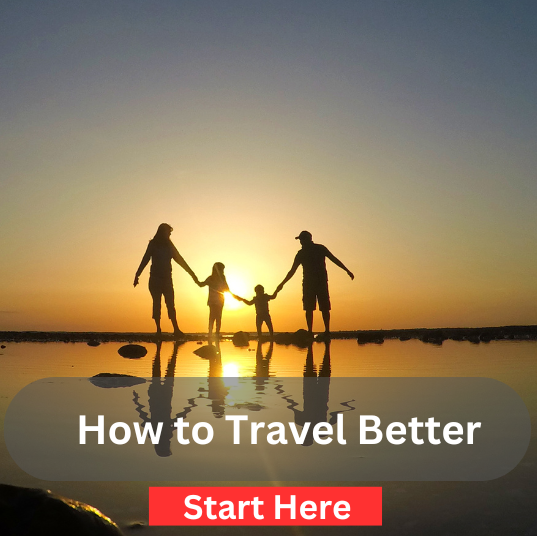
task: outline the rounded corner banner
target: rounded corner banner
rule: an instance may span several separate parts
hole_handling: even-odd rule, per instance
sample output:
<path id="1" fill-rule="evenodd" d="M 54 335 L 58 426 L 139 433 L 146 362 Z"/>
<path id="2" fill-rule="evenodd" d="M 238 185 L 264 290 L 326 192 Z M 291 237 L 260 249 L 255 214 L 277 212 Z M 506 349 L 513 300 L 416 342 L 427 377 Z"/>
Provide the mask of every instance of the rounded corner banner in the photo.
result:
<path id="1" fill-rule="evenodd" d="M 530 418 L 524 403 L 515 391 L 499 381 L 486 378 L 364 378 L 305 377 L 301 378 L 181 378 L 177 377 L 147 378 L 109 374 L 86 378 L 47 378 L 28 385 L 15 396 L 6 413 L 4 430 L 6 446 L 15 462 L 26 472 L 42 480 L 63 481 L 304 481 L 475 481 L 496 479 L 513 469 L 524 456 L 530 440 Z"/>

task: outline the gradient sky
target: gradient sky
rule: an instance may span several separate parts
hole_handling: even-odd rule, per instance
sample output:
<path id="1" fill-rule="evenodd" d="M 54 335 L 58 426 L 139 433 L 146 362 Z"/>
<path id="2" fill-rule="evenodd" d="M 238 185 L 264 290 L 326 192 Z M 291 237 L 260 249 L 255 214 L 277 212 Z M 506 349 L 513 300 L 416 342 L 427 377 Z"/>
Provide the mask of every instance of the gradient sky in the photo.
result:
<path id="1" fill-rule="evenodd" d="M 294 236 L 307 228 L 356 274 L 353 282 L 336 265 L 329 266 L 333 329 L 350 329 L 537 324 L 537 3 L 529 1 L 255 1 L 9 1 L 0 5 L 0 228 L 0 329 L 143 331 L 153 330 L 147 269 L 138 288 L 132 289 L 133 277 L 147 244 L 161 221 L 173 225 L 172 241 L 201 279 L 208 276 L 215 261 L 224 262 L 231 289 L 250 298 L 258 282 L 271 292 L 289 270 L 299 245 Z M 206 290 L 197 287 L 177 265 L 174 270 L 179 326 L 186 331 L 205 331 L 208 313 Z M 304 326 L 299 272 L 270 306 L 276 331 L 294 330 Z M 245 306 L 224 311 L 223 330 L 254 329 L 254 309 Z"/>

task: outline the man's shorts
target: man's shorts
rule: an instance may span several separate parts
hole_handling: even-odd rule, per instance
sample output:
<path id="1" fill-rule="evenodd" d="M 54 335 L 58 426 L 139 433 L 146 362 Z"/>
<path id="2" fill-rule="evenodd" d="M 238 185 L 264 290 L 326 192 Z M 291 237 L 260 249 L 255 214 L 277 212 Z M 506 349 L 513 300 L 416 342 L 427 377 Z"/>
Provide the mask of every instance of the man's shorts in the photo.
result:
<path id="1" fill-rule="evenodd" d="M 303 281 L 303 309 L 306 311 L 311 311 L 316 310 L 316 305 L 318 301 L 319 311 L 329 311 L 331 308 L 328 286 L 328 281 Z"/>

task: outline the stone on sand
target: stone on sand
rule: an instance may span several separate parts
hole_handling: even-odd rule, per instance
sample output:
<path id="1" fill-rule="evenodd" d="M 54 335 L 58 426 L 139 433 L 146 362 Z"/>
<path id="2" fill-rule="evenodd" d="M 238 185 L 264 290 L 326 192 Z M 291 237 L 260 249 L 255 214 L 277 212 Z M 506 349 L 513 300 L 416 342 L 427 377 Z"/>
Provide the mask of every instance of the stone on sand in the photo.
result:
<path id="1" fill-rule="evenodd" d="M 0 535 L 5 536 L 58 536 L 62 535 L 85 536 L 121 536 L 121 532 L 116 524 L 98 510 L 85 503 L 62 497 L 47 490 L 26 488 L 0 484 Z"/>

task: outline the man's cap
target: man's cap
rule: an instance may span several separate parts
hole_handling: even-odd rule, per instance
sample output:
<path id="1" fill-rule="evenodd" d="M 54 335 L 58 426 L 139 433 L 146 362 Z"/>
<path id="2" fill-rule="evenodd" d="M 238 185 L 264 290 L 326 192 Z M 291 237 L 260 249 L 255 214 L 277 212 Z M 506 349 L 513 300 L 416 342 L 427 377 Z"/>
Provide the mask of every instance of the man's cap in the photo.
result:
<path id="1" fill-rule="evenodd" d="M 312 235 L 310 232 L 303 230 L 305 231 L 300 232 L 300 234 L 299 235 L 294 238 L 296 239 L 307 239 L 311 240 L 312 239 Z"/>

